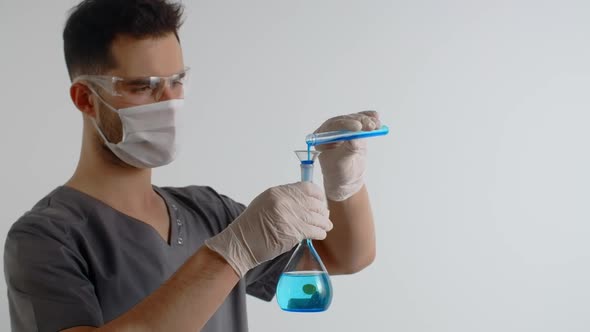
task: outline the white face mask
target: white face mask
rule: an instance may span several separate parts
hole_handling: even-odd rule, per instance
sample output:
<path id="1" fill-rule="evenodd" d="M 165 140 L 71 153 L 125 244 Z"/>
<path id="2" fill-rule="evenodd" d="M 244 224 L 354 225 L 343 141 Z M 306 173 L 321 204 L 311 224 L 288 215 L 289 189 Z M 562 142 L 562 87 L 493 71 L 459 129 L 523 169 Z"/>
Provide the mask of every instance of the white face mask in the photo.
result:
<path id="1" fill-rule="evenodd" d="M 177 112 L 182 110 L 185 101 L 181 99 L 175 99 L 127 108 L 115 109 L 104 101 L 101 97 L 96 94 L 103 104 L 119 115 L 122 124 L 123 134 L 121 141 L 117 144 L 109 142 L 98 126 L 94 118 L 92 120 L 96 129 L 106 145 L 119 159 L 132 166 L 139 168 L 153 168 L 169 164 L 175 159 L 177 150 Z"/>

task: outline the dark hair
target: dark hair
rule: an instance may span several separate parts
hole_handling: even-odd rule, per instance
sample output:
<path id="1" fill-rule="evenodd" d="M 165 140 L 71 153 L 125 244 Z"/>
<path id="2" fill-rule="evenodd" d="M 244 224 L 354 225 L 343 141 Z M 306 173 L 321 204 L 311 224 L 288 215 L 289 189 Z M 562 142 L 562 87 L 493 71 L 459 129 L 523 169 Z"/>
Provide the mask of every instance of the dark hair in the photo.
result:
<path id="1" fill-rule="evenodd" d="M 71 10 L 63 32 L 65 61 L 71 79 L 80 74 L 99 74 L 116 66 L 115 61 L 111 53 L 111 46 L 114 39 L 119 35 L 127 35 L 135 38 L 160 37 L 173 32 L 179 41 L 178 31 L 182 24 L 183 6 L 179 3 L 173 3 L 166 0 L 84 0 Z"/>

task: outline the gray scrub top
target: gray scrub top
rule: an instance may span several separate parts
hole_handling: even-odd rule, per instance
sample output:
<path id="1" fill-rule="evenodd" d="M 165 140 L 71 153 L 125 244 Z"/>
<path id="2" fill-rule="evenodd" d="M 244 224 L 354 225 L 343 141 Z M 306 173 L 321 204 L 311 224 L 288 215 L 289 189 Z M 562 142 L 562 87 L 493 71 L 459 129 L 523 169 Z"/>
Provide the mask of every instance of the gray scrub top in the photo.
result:
<path id="1" fill-rule="evenodd" d="M 170 218 L 170 244 L 164 240 L 154 228 L 114 209 L 102 202 L 72 188 L 62 186 L 54 190 L 17 221 L 10 230 L 5 243 L 4 270 L 7 285 L 12 331 L 57 331 L 77 326 L 100 326 L 122 315 L 158 288 L 209 238 L 223 230 L 246 208 L 242 205 L 208 187 L 196 186 L 181 188 L 153 188 L 166 202 Z M 236 286 L 201 332 L 247 332 L 246 293 L 267 301 L 273 298 L 279 277 L 290 256 L 288 252 L 251 270 Z"/>

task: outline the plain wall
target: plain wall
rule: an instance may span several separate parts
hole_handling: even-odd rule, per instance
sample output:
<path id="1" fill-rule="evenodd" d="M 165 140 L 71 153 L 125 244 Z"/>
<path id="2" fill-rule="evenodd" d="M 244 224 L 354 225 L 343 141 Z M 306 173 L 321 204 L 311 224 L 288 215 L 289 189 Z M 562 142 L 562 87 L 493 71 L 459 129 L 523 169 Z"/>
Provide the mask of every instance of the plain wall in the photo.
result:
<path id="1" fill-rule="evenodd" d="M 375 263 L 359 274 L 333 277 L 334 299 L 331 309 L 323 314 L 293 314 L 280 311 L 275 301 L 249 300 L 250 331 L 402 331 L 406 332 L 537 331 L 590 331 L 590 272 L 589 143 L 590 71 L 590 1 L 545 1 L 325 0 L 185 1 L 188 17 L 181 32 L 186 64 L 192 66 L 192 91 L 187 101 L 189 134 L 177 162 L 155 171 L 155 185 L 208 185 L 246 204 L 268 187 L 298 180 L 298 164 L 292 150 L 304 148 L 304 136 L 330 117 L 375 108 L 392 130 L 389 136 L 371 139 L 367 180 L 376 219 L 378 253 Z M 0 1 L 1 189 L 0 231 L 3 240 L 11 224 L 47 193 L 67 180 L 76 166 L 81 140 L 81 117 L 70 102 L 61 36 L 67 10 L 77 1 Z M 9 330 L 5 281 L 0 279 L 0 330 Z"/>

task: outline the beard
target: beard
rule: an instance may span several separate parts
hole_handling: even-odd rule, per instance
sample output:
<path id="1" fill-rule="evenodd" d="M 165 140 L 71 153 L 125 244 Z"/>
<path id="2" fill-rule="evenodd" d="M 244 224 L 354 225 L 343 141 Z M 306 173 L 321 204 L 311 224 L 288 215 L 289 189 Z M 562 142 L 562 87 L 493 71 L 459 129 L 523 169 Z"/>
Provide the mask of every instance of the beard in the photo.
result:
<path id="1" fill-rule="evenodd" d="M 109 142 L 115 144 L 119 143 L 123 138 L 122 124 L 118 115 L 118 114 L 107 107 L 100 101 L 96 100 L 99 106 L 97 112 L 97 125 Z M 96 145 L 99 149 L 98 152 L 102 159 L 109 163 L 118 167 L 130 169 L 136 169 L 136 167 L 128 164 L 115 155 L 112 151 L 106 144 L 98 132 L 96 132 L 95 135 Z"/>

